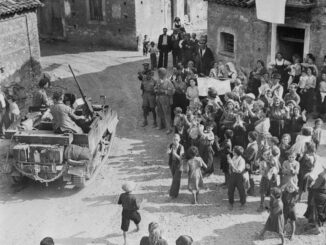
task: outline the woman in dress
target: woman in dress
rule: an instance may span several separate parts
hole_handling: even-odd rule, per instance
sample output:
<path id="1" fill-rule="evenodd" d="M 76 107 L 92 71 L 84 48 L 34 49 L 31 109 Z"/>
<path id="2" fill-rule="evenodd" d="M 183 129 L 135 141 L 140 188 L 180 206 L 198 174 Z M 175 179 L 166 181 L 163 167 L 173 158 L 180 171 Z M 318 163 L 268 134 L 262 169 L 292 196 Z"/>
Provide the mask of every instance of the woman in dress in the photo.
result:
<path id="1" fill-rule="evenodd" d="M 214 172 L 214 162 L 213 164 L 214 156 L 214 151 L 212 147 L 215 139 L 214 132 L 213 134 L 214 123 L 212 120 L 208 120 L 210 121 L 207 121 L 205 127 L 206 127 L 205 131 L 201 130 L 200 129 L 199 154 L 206 164 L 207 168 L 203 171 L 205 175 L 209 176 L 210 175 Z"/>
<path id="2" fill-rule="evenodd" d="M 295 142 L 297 137 L 300 133 L 304 124 L 306 123 L 306 114 L 304 110 L 301 114 L 301 110 L 299 106 L 294 106 L 292 115 L 291 115 L 289 119 L 287 119 L 287 126 L 288 130 L 286 130 L 290 133 L 292 141 Z"/>
<path id="3" fill-rule="evenodd" d="M 306 211 L 304 215 L 308 220 L 308 221 L 312 227 L 312 228 L 316 230 L 316 234 L 320 234 L 320 229 L 326 221 L 326 169 L 324 166 L 324 171 L 318 175 L 318 176 L 314 183 L 309 190 L 308 199 L 308 206 Z"/>
<path id="4" fill-rule="evenodd" d="M 316 155 L 316 149 L 314 143 L 308 141 L 305 145 L 305 151 L 303 156 L 299 160 L 300 164 L 300 168 L 298 176 L 299 196 L 299 200 L 300 202 L 303 193 L 307 191 L 311 183 L 311 178 L 309 175 L 313 170 L 316 163 L 317 156 Z"/>
<path id="5" fill-rule="evenodd" d="M 257 65 L 253 71 L 251 72 L 248 85 L 248 93 L 252 93 L 257 97 L 259 94 L 258 88 L 260 87 L 261 83 L 261 79 L 267 72 L 267 70 L 263 61 L 262 60 L 258 60 L 257 63 Z"/>
<path id="6" fill-rule="evenodd" d="M 187 100 L 188 98 L 189 103 L 189 107 L 192 108 L 194 107 L 195 103 L 195 102 L 199 101 L 199 91 L 197 86 L 196 83 L 195 79 L 190 79 L 190 87 L 187 88 L 186 95 Z"/>
<path id="7" fill-rule="evenodd" d="M 188 161 L 187 160 L 188 172 L 188 188 L 191 193 L 192 193 L 193 197 L 193 202 L 194 204 L 198 204 L 198 200 L 199 194 L 200 189 L 204 187 L 204 186 L 201 168 L 207 168 L 206 164 L 205 163 L 202 158 L 198 156 L 198 148 L 194 146 L 192 146 L 188 149 L 187 153 Z"/>
<path id="8" fill-rule="evenodd" d="M 275 73 L 277 73 L 281 75 L 280 82 L 281 85 L 283 86 L 284 92 L 287 91 L 287 84 L 289 76 L 288 72 L 287 71 L 288 66 L 292 64 L 291 63 L 283 58 L 283 57 L 282 53 L 279 52 L 276 54 L 275 61 L 270 64 L 273 69 Z"/>
<path id="9" fill-rule="evenodd" d="M 177 70 L 173 76 L 171 77 L 171 81 L 174 86 L 175 90 L 175 92 L 173 96 L 173 103 L 172 110 L 173 112 L 174 108 L 179 107 L 182 109 L 183 113 L 185 113 L 188 105 L 188 102 L 186 96 L 186 84 L 183 80 L 182 82 L 182 77 L 181 72 Z"/>
<path id="10" fill-rule="evenodd" d="M 271 124 L 270 127 L 270 132 L 271 134 L 279 139 L 281 138 L 284 128 L 285 124 L 285 120 L 288 116 L 288 114 L 286 110 L 287 109 L 284 105 L 284 103 L 280 98 L 276 97 L 274 97 L 272 107 L 270 108 L 269 115 Z"/>
<path id="11" fill-rule="evenodd" d="M 184 153 L 184 149 L 182 145 L 180 143 L 180 136 L 179 134 L 175 134 L 173 139 L 173 143 L 169 145 L 167 152 L 169 156 L 169 166 L 171 171 L 172 177 L 172 183 L 169 194 L 170 194 L 170 197 L 175 198 L 178 196 L 180 187 L 182 168 L 182 160 Z"/>
<path id="12" fill-rule="evenodd" d="M 306 83 L 302 92 L 302 98 L 301 96 L 302 102 L 301 100 L 302 106 L 308 113 L 312 113 L 313 112 L 314 100 L 314 96 L 316 85 L 316 76 L 313 75 L 311 66 L 310 68 L 309 66 L 307 69 L 307 73 L 308 79 L 307 77 Z"/>
<path id="13" fill-rule="evenodd" d="M 280 237 L 282 242 L 282 245 L 284 244 L 284 221 L 283 208 L 283 204 L 281 198 L 282 193 L 280 189 L 276 187 L 272 189 L 271 194 L 269 212 L 270 210 L 270 214 L 264 228 L 260 234 L 260 238 L 263 239 L 265 232 L 268 231 L 274 232 L 279 234 Z"/>

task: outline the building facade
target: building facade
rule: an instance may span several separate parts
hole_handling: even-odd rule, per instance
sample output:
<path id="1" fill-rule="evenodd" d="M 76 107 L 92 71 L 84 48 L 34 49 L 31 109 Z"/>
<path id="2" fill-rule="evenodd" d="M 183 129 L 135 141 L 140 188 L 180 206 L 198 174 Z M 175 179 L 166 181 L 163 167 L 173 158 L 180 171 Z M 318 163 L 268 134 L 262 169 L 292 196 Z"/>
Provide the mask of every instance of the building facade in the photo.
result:
<path id="1" fill-rule="evenodd" d="M 40 72 L 40 66 L 39 62 L 40 56 L 39 38 L 38 33 L 36 9 L 42 5 L 38 0 L 2 0 L 0 6 L 0 86 L 5 86 L 10 83 L 14 82 L 16 83 L 31 82 Z"/>
<path id="2" fill-rule="evenodd" d="M 162 27 L 171 28 L 175 16 L 183 17 L 184 15 L 188 16 L 189 25 L 192 24 L 196 26 L 201 25 L 206 29 L 206 21 L 207 12 L 207 8 L 203 7 L 199 8 L 198 3 L 202 6 L 207 6 L 206 2 L 194 0 L 42 0 L 44 7 L 39 12 L 40 32 L 41 38 L 47 38 L 62 39 L 77 43 L 82 43 L 100 45 L 135 50 L 141 47 L 142 40 L 144 35 L 148 35 L 151 40 L 157 41 L 158 35 L 162 33 Z M 189 11 L 195 9 L 199 11 Z"/>
<path id="3" fill-rule="evenodd" d="M 274 24 L 262 21 L 257 19 L 256 10 L 253 0 L 206 0 L 208 3 L 208 42 L 215 52 L 217 59 L 225 61 L 233 61 L 240 67 L 247 69 L 254 67 L 257 60 L 260 59 L 266 62 L 273 60 L 277 52 L 282 52 L 285 58 L 292 61 L 292 55 L 297 54 L 303 58 L 307 53 L 311 53 L 316 56 L 318 65 L 321 65 L 326 54 L 326 44 L 324 41 L 326 37 L 326 1 L 322 0 L 314 0 L 309 2 L 301 0 L 288 0 L 286 7 L 285 24 Z"/>

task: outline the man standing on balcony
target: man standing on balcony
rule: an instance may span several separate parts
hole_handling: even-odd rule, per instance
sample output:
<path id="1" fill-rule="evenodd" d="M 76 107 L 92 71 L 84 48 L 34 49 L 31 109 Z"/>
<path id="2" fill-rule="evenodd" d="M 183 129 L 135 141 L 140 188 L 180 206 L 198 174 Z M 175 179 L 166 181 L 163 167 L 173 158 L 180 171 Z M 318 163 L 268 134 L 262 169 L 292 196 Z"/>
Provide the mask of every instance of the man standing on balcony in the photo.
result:
<path id="1" fill-rule="evenodd" d="M 168 60 L 168 53 L 170 52 L 171 48 L 171 36 L 167 35 L 167 28 L 163 28 L 163 34 L 160 35 L 159 38 L 158 42 L 159 56 L 158 68 L 165 67 L 163 68 L 167 68 Z"/>

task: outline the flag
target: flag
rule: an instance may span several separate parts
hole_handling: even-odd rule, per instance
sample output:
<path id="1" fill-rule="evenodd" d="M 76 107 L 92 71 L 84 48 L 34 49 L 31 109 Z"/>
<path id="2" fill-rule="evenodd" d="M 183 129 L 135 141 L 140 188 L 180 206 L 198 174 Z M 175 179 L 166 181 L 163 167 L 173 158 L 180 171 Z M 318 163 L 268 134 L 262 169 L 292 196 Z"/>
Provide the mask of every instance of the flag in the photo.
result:
<path id="1" fill-rule="evenodd" d="M 285 11 L 286 1 L 288 0 L 256 0 L 256 4 L 257 18 L 264 21 L 279 24 L 284 24 L 285 18 Z"/>

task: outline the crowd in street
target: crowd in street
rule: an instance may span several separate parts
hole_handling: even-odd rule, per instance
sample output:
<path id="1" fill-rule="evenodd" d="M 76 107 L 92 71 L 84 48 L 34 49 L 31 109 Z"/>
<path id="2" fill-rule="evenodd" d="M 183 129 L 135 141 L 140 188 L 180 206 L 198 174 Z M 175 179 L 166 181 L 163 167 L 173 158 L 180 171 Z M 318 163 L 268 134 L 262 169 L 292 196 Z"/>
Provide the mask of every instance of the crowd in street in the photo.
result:
<path id="1" fill-rule="evenodd" d="M 317 232 L 326 220 L 326 169 L 316 175 L 314 171 L 318 163 L 317 151 L 321 141 L 322 127 L 326 111 L 326 65 L 319 69 L 316 64 L 314 55 L 308 54 L 303 59 L 294 53 L 292 61 L 285 60 L 281 53 L 277 53 L 274 61 L 267 65 L 261 60 L 257 60 L 257 66 L 248 74 L 242 69 L 238 69 L 233 62 L 216 61 L 212 52 L 207 46 L 207 37 L 202 35 L 198 41 L 195 34 L 189 35 L 176 18 L 172 36 L 167 35 L 167 29 L 160 35 L 157 47 L 152 42 L 149 50 L 144 49 L 144 53 L 149 51 L 151 55 L 151 65 L 145 62 L 143 71 L 138 73 L 138 77 L 141 82 L 143 117 L 143 127 L 147 126 L 149 112 L 153 115 L 153 125 L 159 129 L 167 129 L 167 134 L 173 133 L 173 139 L 167 150 L 172 179 L 172 183 L 169 194 L 173 198 L 177 198 L 180 188 L 180 180 L 184 171 L 188 173 L 188 188 L 192 195 L 194 204 L 198 204 L 200 191 L 204 186 L 203 179 L 214 173 L 215 160 L 219 158 L 219 166 L 225 177 L 225 181 L 221 187 L 227 189 L 230 211 L 234 205 L 234 193 L 237 188 L 240 197 L 241 209 L 245 212 L 247 195 L 255 195 L 254 175 L 260 175 L 259 192 L 261 200 L 257 212 L 265 211 L 265 196 L 270 197 L 269 211 L 270 215 L 262 232 L 261 237 L 267 230 L 279 233 L 283 245 L 285 233 L 284 227 L 288 222 L 292 228 L 289 234 L 291 240 L 295 234 L 297 217 L 295 208 L 297 203 L 301 201 L 303 193 L 308 192 L 307 209 L 304 215 L 307 219 L 309 226 Z M 221 80 L 229 80 L 231 92 L 221 95 L 213 88 L 208 88 L 208 97 L 200 97 L 197 82 L 198 77 L 215 77 L 217 83 Z M 172 74 L 169 76 L 167 68 L 168 52 L 172 52 L 173 62 Z M 157 52 L 159 53 L 158 70 L 158 79 L 154 78 Z M 308 119 L 314 119 L 314 126 L 310 128 L 307 124 Z"/>

